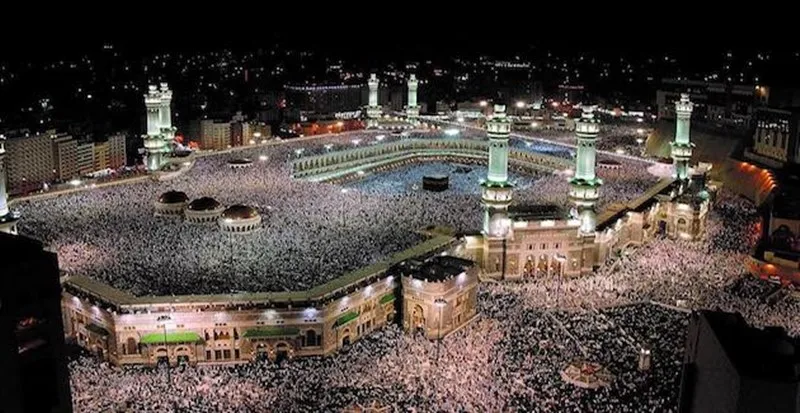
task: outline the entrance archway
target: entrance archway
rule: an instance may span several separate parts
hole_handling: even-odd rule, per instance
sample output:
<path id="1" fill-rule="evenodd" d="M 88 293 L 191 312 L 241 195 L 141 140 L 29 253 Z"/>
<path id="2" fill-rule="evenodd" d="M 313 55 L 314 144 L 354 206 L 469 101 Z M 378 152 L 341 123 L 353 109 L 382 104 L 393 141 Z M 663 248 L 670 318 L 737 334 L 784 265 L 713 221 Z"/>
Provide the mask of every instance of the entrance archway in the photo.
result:
<path id="1" fill-rule="evenodd" d="M 677 231 L 679 235 L 686 233 L 688 233 L 688 224 L 686 219 L 684 218 L 679 218 L 677 221 Z"/>
<path id="2" fill-rule="evenodd" d="M 423 308 L 419 305 L 415 305 L 415 306 L 412 312 L 412 317 L 411 322 L 413 330 L 423 330 L 424 332 L 425 326 L 425 321 L 424 312 Z"/>
<path id="3" fill-rule="evenodd" d="M 666 235 L 667 229 L 667 222 L 663 220 L 659 220 L 658 225 L 657 235 L 664 236 L 662 235 Z"/>
<path id="4" fill-rule="evenodd" d="M 342 343 L 342 347 L 346 347 L 350 345 L 351 343 L 350 332 L 351 334 L 350 329 L 345 329 L 342 334 L 341 343 Z"/>
<path id="5" fill-rule="evenodd" d="M 127 354 L 130 355 L 138 353 L 138 349 L 135 338 L 128 338 L 126 342 L 126 346 Z"/>
<path id="6" fill-rule="evenodd" d="M 542 276 L 544 276 L 548 274 L 548 257 L 545 255 L 541 255 L 539 258 L 536 268 L 537 275 Z"/>
<path id="7" fill-rule="evenodd" d="M 169 364 L 169 360 L 168 353 L 167 349 L 162 347 L 163 348 L 158 348 L 155 352 L 155 356 L 157 365 L 165 364 Z"/>
<path id="8" fill-rule="evenodd" d="M 275 346 L 276 354 L 276 363 L 288 359 L 290 354 L 290 346 L 284 342 L 280 342 Z"/>
<path id="9" fill-rule="evenodd" d="M 266 344 L 264 343 L 258 343 L 255 348 L 255 359 L 258 360 L 267 360 L 268 358 L 269 350 Z"/>
<path id="10" fill-rule="evenodd" d="M 528 256 L 525 264 L 523 268 L 523 277 L 526 278 L 533 277 L 535 273 L 535 264 L 533 259 L 532 256 Z"/>

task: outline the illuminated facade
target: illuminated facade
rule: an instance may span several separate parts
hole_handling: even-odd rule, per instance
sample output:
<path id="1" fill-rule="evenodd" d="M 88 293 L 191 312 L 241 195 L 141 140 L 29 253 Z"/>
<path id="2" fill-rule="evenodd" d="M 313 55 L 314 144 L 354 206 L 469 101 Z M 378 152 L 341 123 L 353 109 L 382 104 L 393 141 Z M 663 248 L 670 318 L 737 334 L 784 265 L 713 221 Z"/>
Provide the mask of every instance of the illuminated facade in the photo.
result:
<path id="1" fill-rule="evenodd" d="M 17 234 L 17 222 L 19 218 L 19 215 L 10 211 L 8 203 L 7 182 L 7 176 L 5 164 L 6 151 L 5 148 L 5 137 L 0 134 L 0 232 L 4 232 L 13 234 Z"/>
<path id="2" fill-rule="evenodd" d="M 458 242 L 449 234 L 428 232 L 429 239 L 384 261 L 356 271 L 309 290 L 293 292 L 227 294 L 215 295 L 137 297 L 88 278 L 75 276 L 66 281 L 62 301 L 66 334 L 75 338 L 79 344 L 115 364 L 137 364 L 154 365 L 160 362 L 179 363 L 234 362 L 325 355 L 347 346 L 386 324 L 401 320 L 407 330 L 421 329 L 426 336 L 433 338 L 455 330 L 476 316 L 477 269 L 467 260 L 440 255 Z"/>
<path id="3" fill-rule="evenodd" d="M 402 325 L 406 331 L 423 333 L 429 339 L 441 338 L 473 319 L 477 316 L 477 300 L 478 270 L 472 261 L 450 256 L 435 256 L 423 262 L 406 264 L 402 270 Z"/>
<path id="4" fill-rule="evenodd" d="M 690 170 L 688 164 L 692 146 L 689 133 L 691 105 L 687 98 L 678 103 L 679 122 L 676 131 L 676 141 L 673 145 L 677 154 L 676 165 L 678 176 L 660 181 L 640 197 L 629 202 L 611 205 L 597 217 L 594 209 L 602 182 L 596 175 L 596 141 L 599 131 L 599 123 L 588 110 L 576 124 L 577 152 L 573 177 L 570 181 L 569 198 L 576 208 L 576 214 L 567 214 L 554 206 L 542 205 L 505 207 L 507 226 L 500 239 L 485 229 L 481 235 L 467 235 L 461 254 L 477 262 L 486 277 L 502 279 L 516 279 L 554 276 L 570 277 L 588 274 L 627 247 L 641 244 L 659 235 L 675 239 L 697 240 L 704 235 L 711 198 L 705 179 L 709 167 L 702 165 Z M 489 155 L 491 160 L 494 147 L 490 142 Z"/>

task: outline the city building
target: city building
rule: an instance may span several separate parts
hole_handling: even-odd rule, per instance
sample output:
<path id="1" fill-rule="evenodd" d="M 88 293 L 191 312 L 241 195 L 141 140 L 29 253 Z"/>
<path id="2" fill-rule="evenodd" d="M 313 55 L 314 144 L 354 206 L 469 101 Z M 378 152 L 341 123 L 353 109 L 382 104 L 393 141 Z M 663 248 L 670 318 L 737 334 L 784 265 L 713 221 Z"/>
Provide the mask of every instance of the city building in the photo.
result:
<path id="1" fill-rule="evenodd" d="M 261 122 L 248 120 L 239 112 L 229 121 L 217 119 L 204 119 L 191 121 L 189 124 L 188 135 L 191 140 L 197 142 L 201 150 L 221 150 L 233 147 L 262 143 L 272 136 L 271 128 L 268 124 Z"/>
<path id="2" fill-rule="evenodd" d="M 800 285 L 800 177 L 783 174 L 778 174 L 777 186 L 770 186 L 771 195 L 765 202 L 762 208 L 763 216 L 760 226 L 761 232 L 759 241 L 748 261 L 748 271 L 756 277 L 794 287 Z M 771 174 L 767 174 L 770 182 L 774 182 Z"/>
<path id="3" fill-rule="evenodd" d="M 800 341 L 787 335 L 782 328 L 756 328 L 749 326 L 739 314 L 709 311 L 700 311 L 692 314 L 687 336 L 681 382 L 679 412 L 684 413 L 732 413 L 736 412 L 795 413 L 800 412 Z"/>
<path id="4" fill-rule="evenodd" d="M 107 140 L 106 142 L 100 142 L 94 144 L 94 152 L 93 156 L 94 162 L 94 170 L 97 171 L 106 169 L 110 167 L 110 146 Z"/>
<path id="5" fill-rule="evenodd" d="M 658 109 L 658 117 L 662 119 L 674 119 L 676 114 L 674 108 L 674 102 L 680 99 L 681 94 L 686 93 L 695 104 L 696 109 L 693 115 L 698 121 L 740 128 L 748 128 L 756 108 L 766 105 L 769 100 L 769 91 L 767 87 L 751 85 L 738 85 L 681 79 L 663 79 L 656 95 L 656 102 Z"/>
<path id="6" fill-rule="evenodd" d="M 231 146 L 231 121 L 205 119 L 199 121 L 199 137 L 194 139 L 199 140 L 200 149 L 205 150 L 221 150 L 226 149 Z"/>
<path id="7" fill-rule="evenodd" d="M 111 135 L 106 142 L 79 142 L 71 135 L 64 133 L 58 133 L 54 130 L 32 135 L 28 133 L 10 137 L 6 142 L 7 155 L 6 162 L 9 193 L 21 193 L 40 189 L 42 184 L 57 181 L 63 182 L 107 168 L 118 169 L 126 165 L 126 139 L 123 133 Z"/>
<path id="8" fill-rule="evenodd" d="M 53 181 L 57 176 L 54 167 L 52 144 L 51 136 L 55 136 L 55 131 L 46 131 L 48 132 L 32 135 L 26 133 L 8 136 L 6 143 L 7 154 L 6 159 L 6 164 L 9 190 L 13 193 L 18 193 L 40 188 L 42 183 Z"/>
<path id="9" fill-rule="evenodd" d="M 105 143 L 108 145 L 108 168 L 116 170 L 126 166 L 127 162 L 127 136 L 123 131 L 109 136 Z M 96 168 L 97 171 L 105 168 Z"/>
<path id="10" fill-rule="evenodd" d="M 94 156 L 95 150 L 93 142 L 84 142 L 82 143 L 78 143 L 76 149 L 76 168 L 79 176 L 85 176 L 95 171 L 95 161 Z"/>
<path id="11" fill-rule="evenodd" d="M 755 111 L 753 124 L 754 130 L 750 144 L 744 151 L 743 155 L 745 159 L 774 168 L 780 168 L 788 164 L 800 164 L 800 114 L 797 110 L 787 109 L 760 108 Z"/>
<path id="12" fill-rule="evenodd" d="M 77 339 L 80 344 L 116 364 L 140 364 L 155 365 L 160 362 L 178 363 L 233 362 L 325 355 L 347 346 L 389 323 L 401 320 L 407 330 L 420 331 L 429 338 L 441 337 L 472 320 L 477 312 L 477 268 L 468 260 L 440 255 L 458 242 L 448 230 L 434 229 L 427 233 L 428 239 L 383 261 L 353 272 L 307 291 L 196 296 L 189 300 L 176 301 L 174 296 L 137 297 L 88 278 L 75 275 L 66 281 L 62 302 L 65 314 L 67 334 Z"/>
<path id="13" fill-rule="evenodd" d="M 0 259 L 3 263 L 3 275 L 0 280 L 0 361 L 3 367 L 0 377 L 0 411 L 11 413 L 50 412 L 71 412 L 72 408 L 61 309 L 61 289 L 58 264 L 56 255 L 43 249 L 42 244 L 32 239 L 0 232 Z"/>
<path id="14" fill-rule="evenodd" d="M 286 104 L 288 108 L 297 109 L 300 113 L 300 120 L 305 121 L 328 119 L 333 119 L 337 113 L 356 112 L 363 106 L 362 95 L 362 85 L 344 85 L 313 84 L 309 85 L 285 85 Z"/>
<path id="15" fill-rule="evenodd" d="M 77 157 L 77 151 L 78 143 L 72 136 L 65 134 L 58 134 L 52 137 L 52 150 L 53 168 L 55 172 L 55 178 L 63 182 L 67 181 L 78 176 Z"/>

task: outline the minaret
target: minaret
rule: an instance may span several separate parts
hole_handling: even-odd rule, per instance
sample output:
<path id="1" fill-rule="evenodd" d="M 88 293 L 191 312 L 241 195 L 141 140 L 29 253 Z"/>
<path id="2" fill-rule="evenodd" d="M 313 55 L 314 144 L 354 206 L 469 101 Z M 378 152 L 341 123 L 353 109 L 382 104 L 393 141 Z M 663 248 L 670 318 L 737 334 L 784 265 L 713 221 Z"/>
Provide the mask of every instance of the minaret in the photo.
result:
<path id="1" fill-rule="evenodd" d="M 691 114 L 693 110 L 693 104 L 690 100 L 688 94 L 681 94 L 680 100 L 675 103 L 676 117 L 676 125 L 675 138 L 671 145 L 671 153 L 673 160 L 675 171 L 674 177 L 683 183 L 689 180 L 689 162 L 691 157 L 694 144 L 690 142 L 690 130 Z"/>
<path id="2" fill-rule="evenodd" d="M 379 81 L 376 74 L 373 72 L 368 80 L 369 97 L 367 110 L 367 127 L 378 127 L 378 120 L 381 114 L 381 109 L 378 102 L 378 95 Z"/>
<path id="3" fill-rule="evenodd" d="M 7 190 L 6 186 L 7 174 L 5 167 L 5 155 L 6 153 L 4 145 L 5 145 L 5 136 L 0 135 L 0 218 L 9 214 L 9 210 L 7 200 Z"/>
<path id="4" fill-rule="evenodd" d="M 161 95 L 156 85 L 150 85 L 147 94 L 143 95 L 147 114 L 147 131 L 144 137 L 144 146 L 146 153 L 147 159 L 146 159 L 148 171 L 158 171 L 163 164 L 162 155 L 164 151 L 164 143 L 161 131 Z"/>
<path id="5" fill-rule="evenodd" d="M 575 174 L 570 180 L 570 189 L 569 198 L 575 205 L 579 215 L 580 222 L 579 235 L 594 235 L 596 228 L 596 216 L 594 207 L 599 197 L 599 188 L 602 184 L 602 180 L 596 177 L 595 171 L 596 161 L 596 141 L 599 130 L 599 120 L 595 119 L 593 113 L 594 108 L 586 108 L 581 117 L 576 123 L 577 151 Z"/>
<path id="6" fill-rule="evenodd" d="M 416 78 L 414 74 L 411 74 L 407 84 L 408 88 L 408 103 L 406 111 L 407 117 L 412 120 L 415 120 L 419 115 L 420 108 L 417 104 L 417 94 L 419 81 Z"/>
<path id="7" fill-rule="evenodd" d="M 7 186 L 7 174 L 5 164 L 5 157 L 6 153 L 5 148 L 5 136 L 0 135 L 0 232 L 3 232 L 13 234 L 17 234 L 17 222 L 19 219 L 19 214 L 15 212 L 11 212 L 8 206 Z"/>
<path id="8" fill-rule="evenodd" d="M 174 139 L 176 128 L 172 126 L 171 111 L 172 92 L 169 88 L 167 83 L 162 82 L 160 85 L 160 95 L 161 103 L 159 107 L 160 133 L 161 132 L 165 152 L 169 152 L 170 145 Z M 162 157 L 161 161 L 163 163 L 167 160 Z"/>
<path id="9" fill-rule="evenodd" d="M 508 217 L 508 208 L 511 203 L 513 186 L 508 180 L 508 168 L 509 140 L 511 129 L 511 121 L 506 115 L 504 105 L 495 105 L 493 114 L 487 122 L 487 133 L 489 140 L 489 154 L 487 179 L 481 182 L 482 190 L 482 200 L 485 210 L 483 232 L 488 238 L 503 238 L 507 236 L 510 228 Z"/>

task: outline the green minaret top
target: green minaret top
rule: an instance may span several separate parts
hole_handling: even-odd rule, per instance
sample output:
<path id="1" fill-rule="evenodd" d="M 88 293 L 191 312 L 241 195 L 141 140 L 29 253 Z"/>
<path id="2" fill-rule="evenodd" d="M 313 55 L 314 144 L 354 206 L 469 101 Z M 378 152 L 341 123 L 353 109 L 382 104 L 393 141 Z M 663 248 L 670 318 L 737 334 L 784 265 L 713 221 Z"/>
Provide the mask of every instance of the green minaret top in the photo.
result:
<path id="1" fill-rule="evenodd" d="M 487 122 L 487 134 L 489 138 L 489 163 L 487 180 L 493 183 L 505 184 L 508 180 L 508 157 L 509 151 L 508 142 L 511 130 L 511 120 L 506 116 L 505 105 L 495 105 L 493 114 Z"/>

